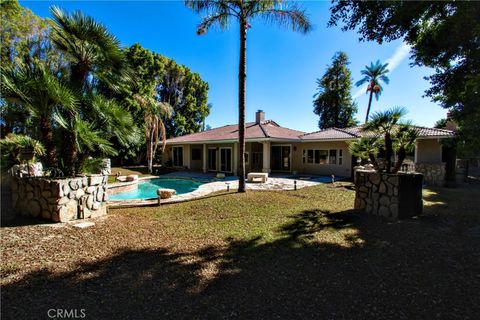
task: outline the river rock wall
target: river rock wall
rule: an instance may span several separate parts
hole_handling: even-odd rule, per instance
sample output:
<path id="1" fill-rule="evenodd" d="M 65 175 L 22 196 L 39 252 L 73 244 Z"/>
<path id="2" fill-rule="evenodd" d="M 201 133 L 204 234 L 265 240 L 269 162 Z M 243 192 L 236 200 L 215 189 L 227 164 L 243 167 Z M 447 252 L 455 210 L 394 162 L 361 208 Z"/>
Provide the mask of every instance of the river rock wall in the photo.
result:
<path id="1" fill-rule="evenodd" d="M 422 182 L 423 178 L 422 174 L 416 173 L 404 173 L 390 174 L 367 170 L 356 170 L 356 177 L 355 181 L 356 193 L 354 208 L 363 211 L 366 213 L 381 216 L 390 220 L 409 217 L 421 214 L 423 209 L 422 196 Z"/>
<path id="2" fill-rule="evenodd" d="M 65 222 L 78 219 L 83 219 L 97 217 L 107 214 L 107 208 L 106 201 L 108 200 L 107 189 L 107 184 L 108 176 L 98 175 L 89 175 L 75 178 L 58 179 L 36 178 L 23 178 L 13 177 L 11 182 L 12 198 L 12 205 L 17 214 L 34 217 L 41 217 L 56 222 Z"/>
<path id="3" fill-rule="evenodd" d="M 442 186 L 445 184 L 446 172 L 446 163 L 415 163 L 415 171 L 424 174 L 424 181 L 427 185 L 436 186 Z"/>

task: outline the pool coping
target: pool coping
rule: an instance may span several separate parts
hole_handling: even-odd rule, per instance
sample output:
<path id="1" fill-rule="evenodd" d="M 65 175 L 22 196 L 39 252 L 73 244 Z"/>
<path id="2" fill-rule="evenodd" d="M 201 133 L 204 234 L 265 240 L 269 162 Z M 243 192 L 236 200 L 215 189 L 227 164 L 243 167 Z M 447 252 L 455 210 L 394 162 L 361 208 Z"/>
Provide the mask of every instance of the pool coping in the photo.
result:
<path id="1" fill-rule="evenodd" d="M 197 199 L 202 198 L 209 194 L 223 190 L 227 190 L 227 186 L 225 182 L 230 182 L 228 181 L 212 181 L 214 182 L 205 183 L 201 185 L 194 191 L 178 195 L 173 195 L 170 199 L 161 199 L 161 205 L 166 204 L 182 202 Z M 110 208 L 124 207 L 137 206 L 141 206 L 158 205 L 158 198 L 152 198 L 150 199 L 143 199 L 121 200 L 109 200 L 107 203 Z M 166 179 L 198 180 L 197 179 L 182 177 L 176 177 L 170 176 Z M 160 177 L 149 177 L 141 180 L 146 180 Z"/>

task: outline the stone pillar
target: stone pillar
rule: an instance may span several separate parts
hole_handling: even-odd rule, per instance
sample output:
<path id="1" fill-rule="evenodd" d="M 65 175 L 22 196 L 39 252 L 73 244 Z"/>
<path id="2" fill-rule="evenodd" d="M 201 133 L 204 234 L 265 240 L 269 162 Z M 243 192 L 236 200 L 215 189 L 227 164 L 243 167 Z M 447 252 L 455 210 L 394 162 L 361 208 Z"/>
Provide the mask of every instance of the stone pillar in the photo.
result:
<path id="1" fill-rule="evenodd" d="M 404 173 L 390 174 L 364 170 L 357 170 L 355 182 L 356 191 L 355 204 L 355 209 L 364 211 L 368 214 L 378 215 L 391 220 L 395 220 L 409 217 L 421 214 L 423 209 L 422 196 L 422 187 L 423 175 L 418 173 Z"/>
<path id="2" fill-rule="evenodd" d="M 203 149 L 202 166 L 203 164 L 202 168 L 204 174 L 205 173 L 207 172 L 207 145 L 205 144 L 203 144 Z"/>
<path id="3" fill-rule="evenodd" d="M 271 172 L 270 165 L 270 160 L 271 146 L 270 141 L 264 141 L 263 144 L 263 165 L 262 172 L 266 173 L 270 173 Z"/>

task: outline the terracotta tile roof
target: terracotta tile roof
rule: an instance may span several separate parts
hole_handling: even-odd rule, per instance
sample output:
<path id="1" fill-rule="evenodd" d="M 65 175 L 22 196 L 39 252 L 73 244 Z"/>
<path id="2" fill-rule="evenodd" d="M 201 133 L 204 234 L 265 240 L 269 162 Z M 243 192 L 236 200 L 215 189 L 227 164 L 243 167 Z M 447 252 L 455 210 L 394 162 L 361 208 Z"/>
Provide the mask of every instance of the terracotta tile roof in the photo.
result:
<path id="1" fill-rule="evenodd" d="M 272 120 L 266 120 L 258 124 L 254 122 L 246 123 L 246 140 L 261 139 L 284 140 L 311 141 L 334 140 L 349 140 L 367 136 L 372 136 L 373 134 L 361 131 L 361 126 L 346 128 L 331 128 L 309 133 L 282 127 Z M 206 131 L 173 138 L 167 140 L 167 144 L 188 143 L 200 143 L 208 141 L 233 141 L 238 140 L 238 125 L 227 125 L 222 127 L 216 128 Z M 416 127 L 419 131 L 419 138 L 436 138 L 455 137 L 455 132 L 450 130 L 421 127 Z"/>
<path id="2" fill-rule="evenodd" d="M 329 128 L 327 129 L 326 129 L 310 133 L 304 134 L 306 135 L 301 136 L 302 141 L 315 140 L 340 140 L 355 139 L 359 137 L 360 136 L 354 133 L 348 131 L 350 130 L 334 128 Z"/>
<path id="3" fill-rule="evenodd" d="M 279 139 L 300 140 L 299 136 L 303 135 L 305 132 L 282 127 L 272 120 L 266 120 L 258 124 L 254 122 L 246 123 L 246 131 L 245 135 L 246 139 Z M 221 141 L 238 140 L 238 125 L 227 125 L 222 127 L 216 128 L 206 131 L 173 138 L 167 140 L 167 144 L 186 143 L 198 143 L 206 141 Z"/>
<path id="4" fill-rule="evenodd" d="M 419 137 L 453 137 L 455 136 L 455 132 L 451 130 L 433 128 L 421 127 L 416 127 L 419 131 Z"/>
<path id="5" fill-rule="evenodd" d="M 330 128 L 322 130 L 316 132 L 308 133 L 300 137 L 304 141 L 315 140 L 313 141 L 322 140 L 342 140 L 357 139 L 355 138 L 374 136 L 371 132 L 362 132 L 362 126 L 355 126 L 357 127 L 343 128 L 342 129 L 336 128 Z M 454 131 L 442 129 L 421 127 L 416 126 L 420 138 L 437 138 L 454 137 L 455 133 Z"/>

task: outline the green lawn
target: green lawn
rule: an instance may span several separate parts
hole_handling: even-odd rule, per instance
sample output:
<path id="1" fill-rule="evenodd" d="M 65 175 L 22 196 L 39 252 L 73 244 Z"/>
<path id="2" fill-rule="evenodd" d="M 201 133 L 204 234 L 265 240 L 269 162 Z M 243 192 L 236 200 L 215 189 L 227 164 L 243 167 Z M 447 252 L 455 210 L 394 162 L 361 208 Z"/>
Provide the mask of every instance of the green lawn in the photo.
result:
<path id="1" fill-rule="evenodd" d="M 289 192 L 218 193 L 206 199 L 171 205 L 111 210 L 108 218 L 96 222 L 94 227 L 82 230 L 71 227 L 56 228 L 38 225 L 34 226 L 2 228 L 2 313 L 7 318 L 28 318 L 44 314 L 52 305 L 85 308 L 88 318 L 97 319 L 215 319 L 219 318 L 248 319 L 260 318 L 337 319 L 397 319 L 426 318 L 474 319 L 480 312 L 478 289 L 480 285 L 480 192 L 478 188 L 425 190 L 425 214 L 418 218 L 392 223 L 351 211 L 354 193 L 348 185 L 333 188 L 327 184 Z M 13 301 L 30 301 L 24 305 Z"/>

